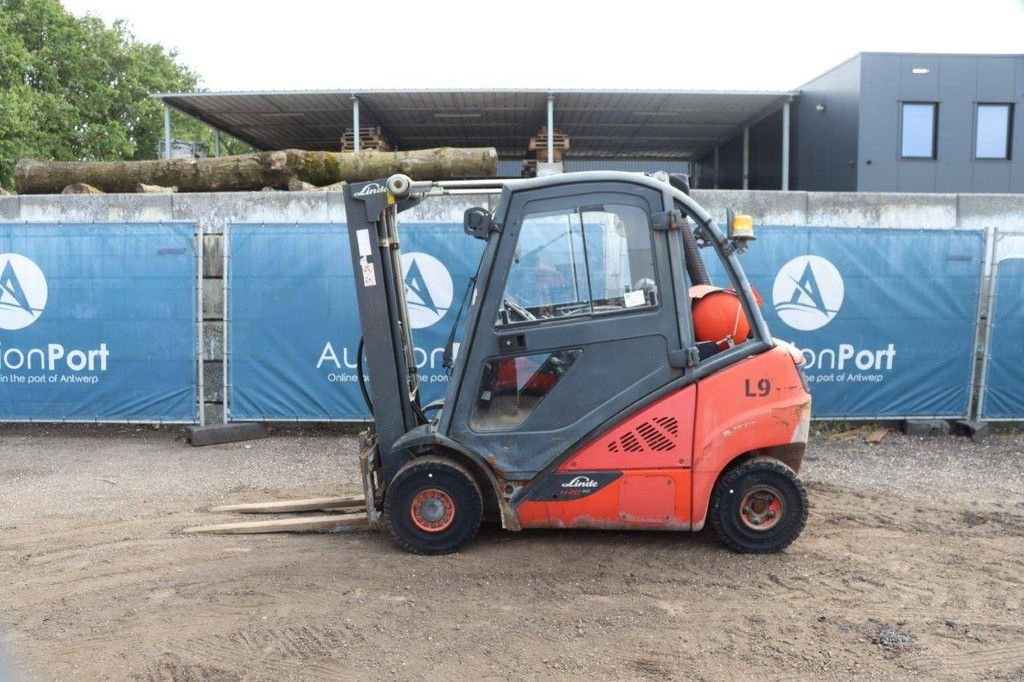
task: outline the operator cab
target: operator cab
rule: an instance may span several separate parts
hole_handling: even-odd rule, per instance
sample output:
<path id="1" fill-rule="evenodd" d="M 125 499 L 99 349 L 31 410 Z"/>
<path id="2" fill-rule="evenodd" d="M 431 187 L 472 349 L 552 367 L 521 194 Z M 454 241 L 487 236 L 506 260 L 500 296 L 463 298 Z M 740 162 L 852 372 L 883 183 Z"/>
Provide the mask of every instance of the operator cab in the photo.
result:
<path id="1" fill-rule="evenodd" d="M 626 173 L 582 173 L 510 182 L 505 186 L 493 217 L 476 208 L 467 210 L 463 226 L 468 235 L 486 240 L 460 348 L 436 425 L 437 432 L 487 456 L 509 479 L 530 480 L 560 455 L 568 444 L 686 375 L 695 376 L 706 364 L 748 354 L 770 344 L 751 291 L 735 261 L 737 244 L 728 240 L 684 192 L 661 179 Z M 709 256 L 726 288 L 715 287 L 703 262 L 700 245 Z M 708 310 L 698 318 L 701 329 L 695 328 L 694 311 Z"/>

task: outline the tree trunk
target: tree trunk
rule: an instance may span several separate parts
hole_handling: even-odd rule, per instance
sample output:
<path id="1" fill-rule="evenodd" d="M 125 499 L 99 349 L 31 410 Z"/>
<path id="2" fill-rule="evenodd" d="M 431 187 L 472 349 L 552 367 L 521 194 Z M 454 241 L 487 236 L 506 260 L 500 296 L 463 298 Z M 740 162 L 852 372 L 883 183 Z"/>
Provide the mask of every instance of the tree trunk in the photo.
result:
<path id="1" fill-rule="evenodd" d="M 108 193 L 133 193 L 140 184 L 176 187 L 181 192 L 257 191 L 265 187 L 288 190 L 290 181 L 296 180 L 317 186 L 377 179 L 396 173 L 404 173 L 418 180 L 494 177 L 497 170 L 497 154 L 494 148 L 438 148 L 412 151 L 394 152 L 367 151 L 342 153 L 295 150 L 276 151 L 214 158 L 105 162 L 73 162 L 21 160 L 15 170 L 15 183 L 19 194 L 58 193 L 69 184 L 86 183 Z"/>
<path id="2" fill-rule="evenodd" d="M 94 186 L 83 182 L 76 182 L 63 188 L 60 194 L 71 195 L 92 195 L 103 194 L 103 192 Z"/>
<path id="3" fill-rule="evenodd" d="M 156 194 L 175 193 L 179 190 L 175 186 L 167 187 L 142 183 L 138 183 L 135 188 L 136 193 Z"/>

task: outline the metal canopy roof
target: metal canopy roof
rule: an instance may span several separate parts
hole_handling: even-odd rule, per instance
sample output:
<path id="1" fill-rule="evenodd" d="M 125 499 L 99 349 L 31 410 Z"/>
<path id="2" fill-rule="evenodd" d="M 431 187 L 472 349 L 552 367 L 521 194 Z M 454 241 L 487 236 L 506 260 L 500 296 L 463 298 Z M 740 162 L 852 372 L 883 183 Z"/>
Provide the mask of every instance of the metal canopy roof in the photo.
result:
<path id="1" fill-rule="evenodd" d="M 353 125 L 352 96 L 359 98 L 361 126 L 380 126 L 386 139 L 398 150 L 446 146 L 495 146 L 502 157 L 524 157 L 529 139 L 546 125 L 548 95 L 554 96 L 554 125 L 571 137 L 570 158 L 689 158 L 777 110 L 797 93 L 773 92 L 518 90 L 371 90 L 357 91 L 159 93 L 154 96 L 166 104 L 262 150 L 293 148 L 313 150 L 339 150 L 342 134 Z"/>

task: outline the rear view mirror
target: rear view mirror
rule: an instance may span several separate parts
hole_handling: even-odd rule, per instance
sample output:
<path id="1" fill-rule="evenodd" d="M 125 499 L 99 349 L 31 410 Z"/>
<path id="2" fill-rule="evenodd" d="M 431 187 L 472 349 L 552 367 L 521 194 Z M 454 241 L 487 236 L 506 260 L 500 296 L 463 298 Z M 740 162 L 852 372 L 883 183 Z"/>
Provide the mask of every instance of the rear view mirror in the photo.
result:
<path id="1" fill-rule="evenodd" d="M 464 231 L 469 235 L 479 239 L 486 240 L 491 230 L 493 224 L 490 213 L 487 209 L 480 207 L 473 207 L 466 210 L 464 214 Z"/>

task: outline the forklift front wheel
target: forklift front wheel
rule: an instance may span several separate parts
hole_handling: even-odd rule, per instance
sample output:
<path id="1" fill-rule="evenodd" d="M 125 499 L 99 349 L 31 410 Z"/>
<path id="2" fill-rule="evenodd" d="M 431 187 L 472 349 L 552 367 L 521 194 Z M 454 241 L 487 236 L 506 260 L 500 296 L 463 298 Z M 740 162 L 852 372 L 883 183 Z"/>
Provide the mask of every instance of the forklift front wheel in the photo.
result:
<path id="1" fill-rule="evenodd" d="M 479 530 L 483 509 L 481 493 L 471 474 L 458 464 L 440 457 L 430 456 L 413 460 L 400 469 L 386 491 L 384 503 L 384 522 L 395 541 L 404 549 L 412 553 L 434 555 L 454 552 L 470 541 Z"/>
<path id="2" fill-rule="evenodd" d="M 792 543 L 802 533 L 808 514 L 808 501 L 806 491 L 792 469 L 777 461 L 766 459 L 755 459 L 730 471 L 719 480 L 712 495 L 709 513 L 712 525 L 720 539 L 733 550 L 743 553 L 761 554 L 779 552 Z"/>

